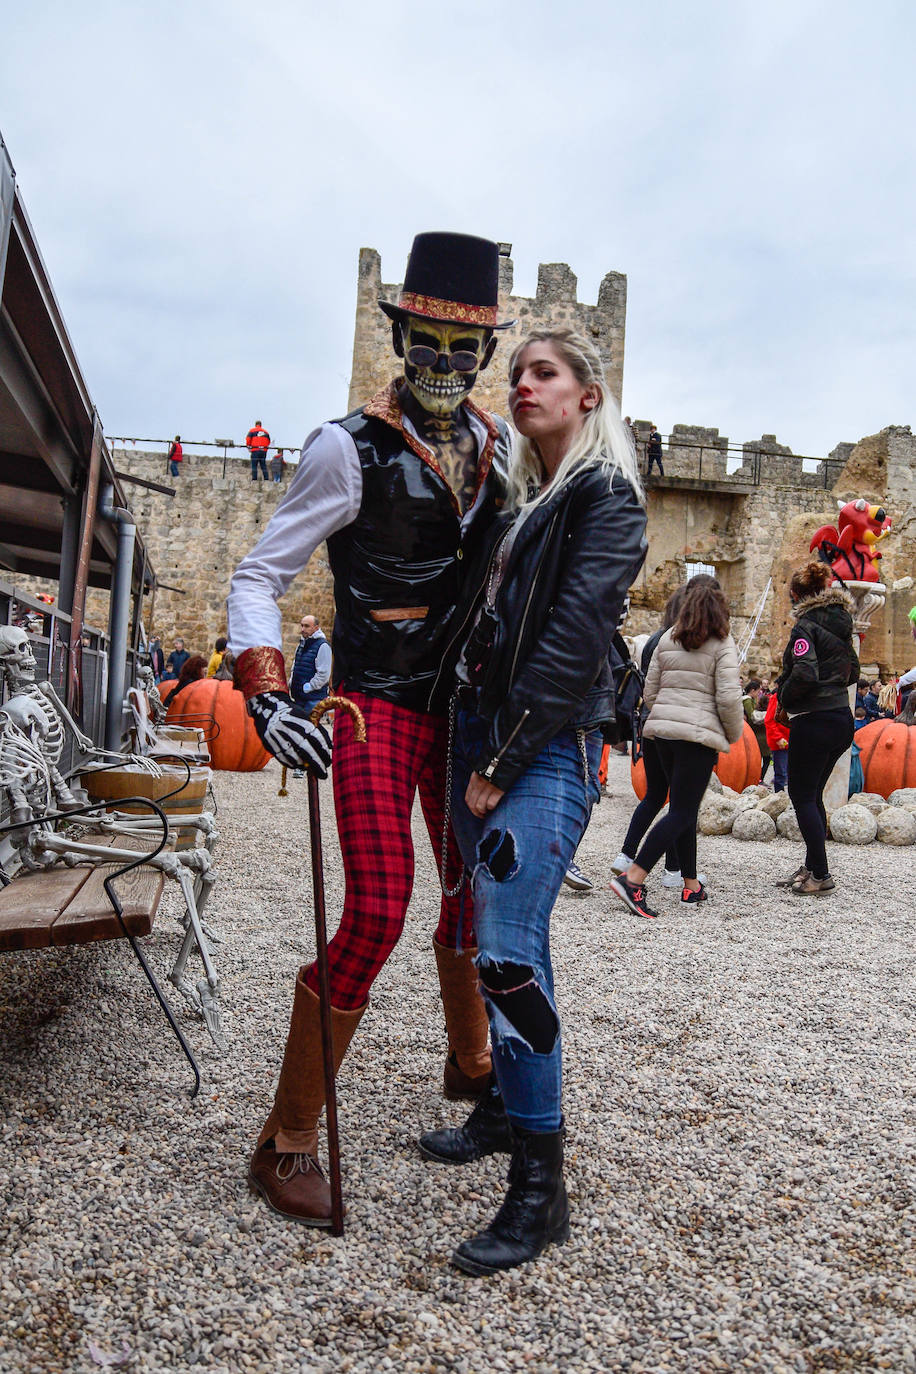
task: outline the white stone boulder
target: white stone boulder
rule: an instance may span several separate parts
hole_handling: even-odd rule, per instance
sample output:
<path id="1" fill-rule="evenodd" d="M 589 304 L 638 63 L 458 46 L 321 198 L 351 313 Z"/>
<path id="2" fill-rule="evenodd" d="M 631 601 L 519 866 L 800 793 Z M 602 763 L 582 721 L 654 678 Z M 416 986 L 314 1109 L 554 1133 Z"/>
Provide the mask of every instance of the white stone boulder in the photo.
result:
<path id="1" fill-rule="evenodd" d="M 888 799 L 889 803 L 894 806 L 907 808 L 916 807 L 916 788 L 902 788 L 894 790 Z"/>
<path id="2" fill-rule="evenodd" d="M 721 789 L 722 795 L 734 801 L 738 798 L 741 794 L 727 786 L 723 784 Z"/>
<path id="3" fill-rule="evenodd" d="M 776 821 L 777 829 L 781 837 L 796 841 L 801 840 L 801 835 L 794 809 L 791 804 L 781 812 Z"/>
<path id="4" fill-rule="evenodd" d="M 772 841 L 777 835 L 776 822 L 768 815 L 757 808 L 740 812 L 735 818 L 732 830 L 733 836 L 738 839 L 765 842 Z"/>
<path id="5" fill-rule="evenodd" d="M 702 835 L 717 835 L 730 833 L 737 813 L 736 801 L 723 795 L 707 795 L 700 808 L 698 818 L 698 829 Z"/>
<path id="6" fill-rule="evenodd" d="M 877 818 L 877 839 L 883 843 L 898 846 L 906 846 L 916 843 L 916 814 L 904 807 L 888 807 Z"/>
<path id="7" fill-rule="evenodd" d="M 877 816 L 888 807 L 889 803 L 884 797 L 877 793 L 859 792 L 849 797 L 848 804 L 854 804 L 863 806 Z"/>
<path id="8" fill-rule="evenodd" d="M 845 806 L 836 809 L 831 815 L 829 820 L 830 832 L 833 839 L 843 844 L 867 845 L 875 839 L 877 832 L 877 819 L 869 809 L 864 806 L 848 802 Z"/>
<path id="9" fill-rule="evenodd" d="M 789 808 L 791 804 L 787 791 L 773 793 L 759 802 L 758 810 L 772 818 L 775 822 L 783 812 Z"/>
<path id="10" fill-rule="evenodd" d="M 737 797 L 735 804 L 737 813 L 739 814 L 757 809 L 761 800 L 754 792 L 744 792 Z"/>
<path id="11" fill-rule="evenodd" d="M 707 790 L 717 793 L 722 793 L 723 789 L 723 785 L 717 775 L 713 773 L 710 778 Z"/>
<path id="12" fill-rule="evenodd" d="M 741 796 L 753 795 L 759 799 L 767 797 L 772 794 L 770 789 L 762 784 L 752 784 L 744 788 L 742 792 Z"/>

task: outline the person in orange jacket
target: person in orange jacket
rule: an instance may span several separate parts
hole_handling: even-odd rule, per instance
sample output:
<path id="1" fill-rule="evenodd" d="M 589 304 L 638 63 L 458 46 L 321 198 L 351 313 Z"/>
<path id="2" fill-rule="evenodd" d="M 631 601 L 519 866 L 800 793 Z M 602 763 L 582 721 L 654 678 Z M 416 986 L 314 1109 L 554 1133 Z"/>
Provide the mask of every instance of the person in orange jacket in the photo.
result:
<path id="1" fill-rule="evenodd" d="M 259 467 L 265 483 L 268 479 L 266 457 L 270 444 L 270 434 L 262 426 L 261 420 L 256 420 L 254 425 L 248 432 L 246 439 L 246 446 L 249 452 L 251 464 L 251 481 L 257 481 Z"/>
<path id="2" fill-rule="evenodd" d="M 786 789 L 788 778 L 788 747 L 790 727 L 776 722 L 776 714 L 779 704 L 775 690 L 770 697 L 765 714 L 764 721 L 766 739 L 772 757 L 774 778 L 774 792 L 780 792 Z"/>

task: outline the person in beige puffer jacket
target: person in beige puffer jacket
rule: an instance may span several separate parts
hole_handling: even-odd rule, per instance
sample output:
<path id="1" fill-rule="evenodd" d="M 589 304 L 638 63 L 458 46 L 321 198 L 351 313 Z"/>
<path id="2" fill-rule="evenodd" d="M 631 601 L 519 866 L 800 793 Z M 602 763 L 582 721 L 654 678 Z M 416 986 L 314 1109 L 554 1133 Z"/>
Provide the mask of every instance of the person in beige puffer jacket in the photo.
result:
<path id="1" fill-rule="evenodd" d="M 706 891 L 696 878 L 696 825 L 698 809 L 720 751 L 724 751 L 741 737 L 744 721 L 737 652 L 729 630 L 730 616 L 726 600 L 716 580 L 704 577 L 687 585 L 675 624 L 661 638 L 652 659 L 644 690 L 644 702 L 651 709 L 642 734 L 654 740 L 670 783 L 669 814 L 652 828 L 627 872 L 612 880 L 610 887 L 634 913 L 651 918 L 657 914 L 646 904 L 645 877 L 669 846 L 678 843 L 683 880 L 682 903 L 705 901 Z"/>

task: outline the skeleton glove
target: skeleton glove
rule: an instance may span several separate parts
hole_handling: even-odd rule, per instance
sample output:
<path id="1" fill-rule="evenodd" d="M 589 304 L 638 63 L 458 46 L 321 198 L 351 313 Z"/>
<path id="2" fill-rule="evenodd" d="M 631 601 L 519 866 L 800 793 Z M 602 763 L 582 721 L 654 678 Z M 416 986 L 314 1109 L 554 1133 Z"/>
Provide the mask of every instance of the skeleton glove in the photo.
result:
<path id="1" fill-rule="evenodd" d="M 253 696 L 248 703 L 248 708 L 263 746 L 281 763 L 290 768 L 307 768 L 320 779 L 326 778 L 331 759 L 331 740 L 323 725 L 311 723 L 307 710 L 294 704 L 288 694 L 275 691 L 266 691 Z"/>

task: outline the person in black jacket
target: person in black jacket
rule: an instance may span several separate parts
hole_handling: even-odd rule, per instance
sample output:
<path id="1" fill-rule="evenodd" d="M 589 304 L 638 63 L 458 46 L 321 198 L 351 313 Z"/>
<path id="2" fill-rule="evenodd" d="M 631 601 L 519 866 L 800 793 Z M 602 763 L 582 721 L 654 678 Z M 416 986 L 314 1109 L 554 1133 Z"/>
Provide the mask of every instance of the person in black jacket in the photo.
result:
<path id="1" fill-rule="evenodd" d="M 468 1273 L 488 1274 L 526 1262 L 569 1233 L 569 1212 L 562 1172 L 561 1042 L 549 946 L 550 912 L 599 792 L 597 775 L 604 727 L 613 721 L 615 696 L 608 655 L 625 596 L 645 557 L 645 516 L 632 441 L 607 390 L 602 362 L 590 341 L 568 329 L 534 333 L 515 351 L 510 363 L 510 409 L 520 438 L 509 471 L 509 512 L 497 519 L 455 614 L 456 633 L 445 656 L 440 686 L 457 656 L 452 799 L 453 826 L 472 884 L 480 982 L 490 1022 L 495 1079 L 464 1126 L 426 1133 L 420 1150 L 431 1159 L 460 1164 L 503 1149 L 512 1153 L 509 1196 L 487 1229 L 458 1246 L 452 1261 Z"/>
<path id="2" fill-rule="evenodd" d="M 799 895 L 825 895 L 836 887 L 829 873 L 826 852 L 827 819 L 822 793 L 836 763 L 853 742 L 854 726 L 847 688 L 858 680 L 859 662 L 852 640 L 854 603 L 844 588 L 830 585 L 834 574 L 827 563 L 811 562 L 793 575 L 789 589 L 796 621 L 783 655 L 783 667 L 777 683 L 778 702 L 791 721 L 788 752 L 788 790 L 806 847 L 805 863 L 789 878 L 779 883 Z"/>

